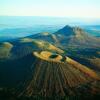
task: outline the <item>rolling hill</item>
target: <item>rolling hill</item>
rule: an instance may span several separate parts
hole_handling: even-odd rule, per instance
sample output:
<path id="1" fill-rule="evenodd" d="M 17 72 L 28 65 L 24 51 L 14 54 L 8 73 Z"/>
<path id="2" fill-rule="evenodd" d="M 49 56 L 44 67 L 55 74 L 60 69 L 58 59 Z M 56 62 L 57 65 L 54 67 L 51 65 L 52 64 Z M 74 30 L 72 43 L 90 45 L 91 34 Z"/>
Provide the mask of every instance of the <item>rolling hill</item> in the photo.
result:
<path id="1" fill-rule="evenodd" d="M 13 47 L 13 45 L 11 43 L 7 42 L 2 42 L 4 43 L 0 43 L 0 59 L 4 59 L 9 57 L 10 56 L 10 52 Z"/>

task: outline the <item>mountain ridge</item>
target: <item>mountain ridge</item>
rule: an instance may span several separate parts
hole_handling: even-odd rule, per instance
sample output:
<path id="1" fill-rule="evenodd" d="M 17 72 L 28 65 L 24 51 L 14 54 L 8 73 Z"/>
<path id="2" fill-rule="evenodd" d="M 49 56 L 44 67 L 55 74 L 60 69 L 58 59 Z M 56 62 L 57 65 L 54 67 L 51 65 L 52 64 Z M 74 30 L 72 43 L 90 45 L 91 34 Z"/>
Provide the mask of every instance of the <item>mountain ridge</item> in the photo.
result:
<path id="1" fill-rule="evenodd" d="M 82 29 L 79 27 L 71 27 L 67 25 L 66 26 L 59 30 L 54 33 L 51 34 L 49 33 L 46 35 L 39 33 L 28 37 L 31 37 L 29 38 L 41 39 L 52 43 L 59 47 L 63 47 L 61 48 L 65 49 L 70 47 L 75 48 L 79 47 L 82 48 L 93 48 L 97 47 L 97 48 L 99 47 L 100 48 L 99 44 L 100 42 L 100 38 L 97 38 L 93 36 L 88 35 L 87 32 L 86 32 Z"/>

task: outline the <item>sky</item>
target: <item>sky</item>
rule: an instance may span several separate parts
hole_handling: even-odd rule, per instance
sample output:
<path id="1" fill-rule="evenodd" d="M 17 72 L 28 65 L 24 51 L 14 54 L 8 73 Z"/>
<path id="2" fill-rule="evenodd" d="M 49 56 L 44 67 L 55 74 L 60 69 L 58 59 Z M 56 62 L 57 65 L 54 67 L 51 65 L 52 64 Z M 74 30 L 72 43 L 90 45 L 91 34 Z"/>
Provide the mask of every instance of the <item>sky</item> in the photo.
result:
<path id="1" fill-rule="evenodd" d="M 100 18 L 100 0 L 0 0 L 0 16 L 51 16 L 66 17 L 70 17 L 87 18 Z"/>

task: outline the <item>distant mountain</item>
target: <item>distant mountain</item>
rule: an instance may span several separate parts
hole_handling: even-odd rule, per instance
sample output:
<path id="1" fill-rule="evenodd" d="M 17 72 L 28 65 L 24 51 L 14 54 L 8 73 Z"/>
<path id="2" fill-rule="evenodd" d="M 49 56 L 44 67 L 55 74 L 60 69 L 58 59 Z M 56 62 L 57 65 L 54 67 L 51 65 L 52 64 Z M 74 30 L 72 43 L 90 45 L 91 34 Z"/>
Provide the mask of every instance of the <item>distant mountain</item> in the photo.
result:
<path id="1" fill-rule="evenodd" d="M 87 25 L 82 27 L 85 28 L 83 29 L 91 35 L 98 37 L 100 37 L 100 25 L 89 25 L 91 26 Z"/>
<path id="2" fill-rule="evenodd" d="M 64 35 L 68 36 L 76 34 L 75 33 L 73 27 L 71 27 L 67 25 L 66 26 L 54 33 L 57 35 L 60 34 L 60 35 Z"/>
<path id="3" fill-rule="evenodd" d="M 11 39 L 9 38 L 15 38 L 29 36 L 30 34 L 34 34 L 33 28 L 5 28 L 1 30 L 0 31 L 0 37 L 5 37 L 5 39 L 7 38 Z"/>
<path id="4" fill-rule="evenodd" d="M 83 48 L 96 48 L 100 47 L 99 45 L 100 43 L 100 39 L 89 35 L 82 29 L 78 27 L 71 27 L 67 25 L 68 26 L 66 26 L 63 28 L 52 34 L 48 33 L 49 34 L 45 35 L 42 33 L 31 36 L 31 38 L 40 39 L 48 41 L 58 46 L 59 47 L 64 48 L 62 49 L 71 48 L 78 48 L 76 47 Z"/>
<path id="5" fill-rule="evenodd" d="M 100 30 L 100 25 L 87 25 L 82 27 L 86 28 L 84 29 L 95 30 Z"/>
<path id="6" fill-rule="evenodd" d="M 65 27 L 61 29 L 54 33 L 59 40 L 60 38 L 60 43 L 65 46 L 65 45 L 73 47 L 77 46 L 75 47 L 81 47 L 79 48 L 84 47 L 86 47 L 84 48 L 91 47 L 89 48 L 94 47 L 100 47 L 99 45 L 100 41 L 100 39 L 97 38 L 89 35 L 82 29 L 78 27 L 73 27 L 65 26 Z M 62 36 L 59 36 L 60 35 Z"/>
<path id="7" fill-rule="evenodd" d="M 85 29 L 87 33 L 88 31 L 89 35 L 96 36 L 96 37 L 100 37 L 100 30 L 90 29 Z"/>

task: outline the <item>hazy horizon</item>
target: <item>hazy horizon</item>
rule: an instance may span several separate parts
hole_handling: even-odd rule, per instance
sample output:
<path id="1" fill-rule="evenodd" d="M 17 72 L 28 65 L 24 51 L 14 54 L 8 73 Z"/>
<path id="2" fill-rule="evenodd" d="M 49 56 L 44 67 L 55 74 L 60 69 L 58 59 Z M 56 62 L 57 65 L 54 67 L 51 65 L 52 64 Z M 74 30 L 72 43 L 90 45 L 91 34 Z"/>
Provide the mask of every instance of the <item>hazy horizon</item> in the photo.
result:
<path id="1" fill-rule="evenodd" d="M 89 19 L 85 18 L 73 17 L 68 17 L 54 16 L 50 17 L 52 16 L 0 16 L 0 24 L 1 26 L 5 24 L 5 25 L 9 24 L 8 25 L 12 24 L 13 25 L 18 24 L 20 28 L 20 25 L 24 25 L 23 26 L 27 25 L 31 27 L 33 25 L 59 25 L 57 24 L 62 25 L 74 25 L 78 26 L 83 25 L 100 25 L 100 19 L 98 18 L 99 19 L 91 18 L 93 19 L 87 18 Z"/>
<path id="2" fill-rule="evenodd" d="M 79 18 L 74 18 L 58 17 L 41 17 L 37 16 L 39 17 L 29 16 L 20 16 L 22 17 L 16 16 L 3 16 L 1 17 L 0 15 L 0 37 L 2 38 L 10 36 L 11 37 L 23 37 L 28 35 L 35 34 L 43 32 L 46 32 L 53 33 L 62 28 L 66 25 L 74 26 L 78 26 L 82 28 L 88 29 L 89 30 L 93 29 L 100 30 L 98 29 L 96 28 L 98 27 L 93 27 L 93 28 L 86 26 L 89 25 L 100 25 L 100 20 L 85 20 L 85 19 L 83 20 Z M 92 32 L 91 35 L 98 36 L 99 36 L 99 34 L 94 32 Z"/>

